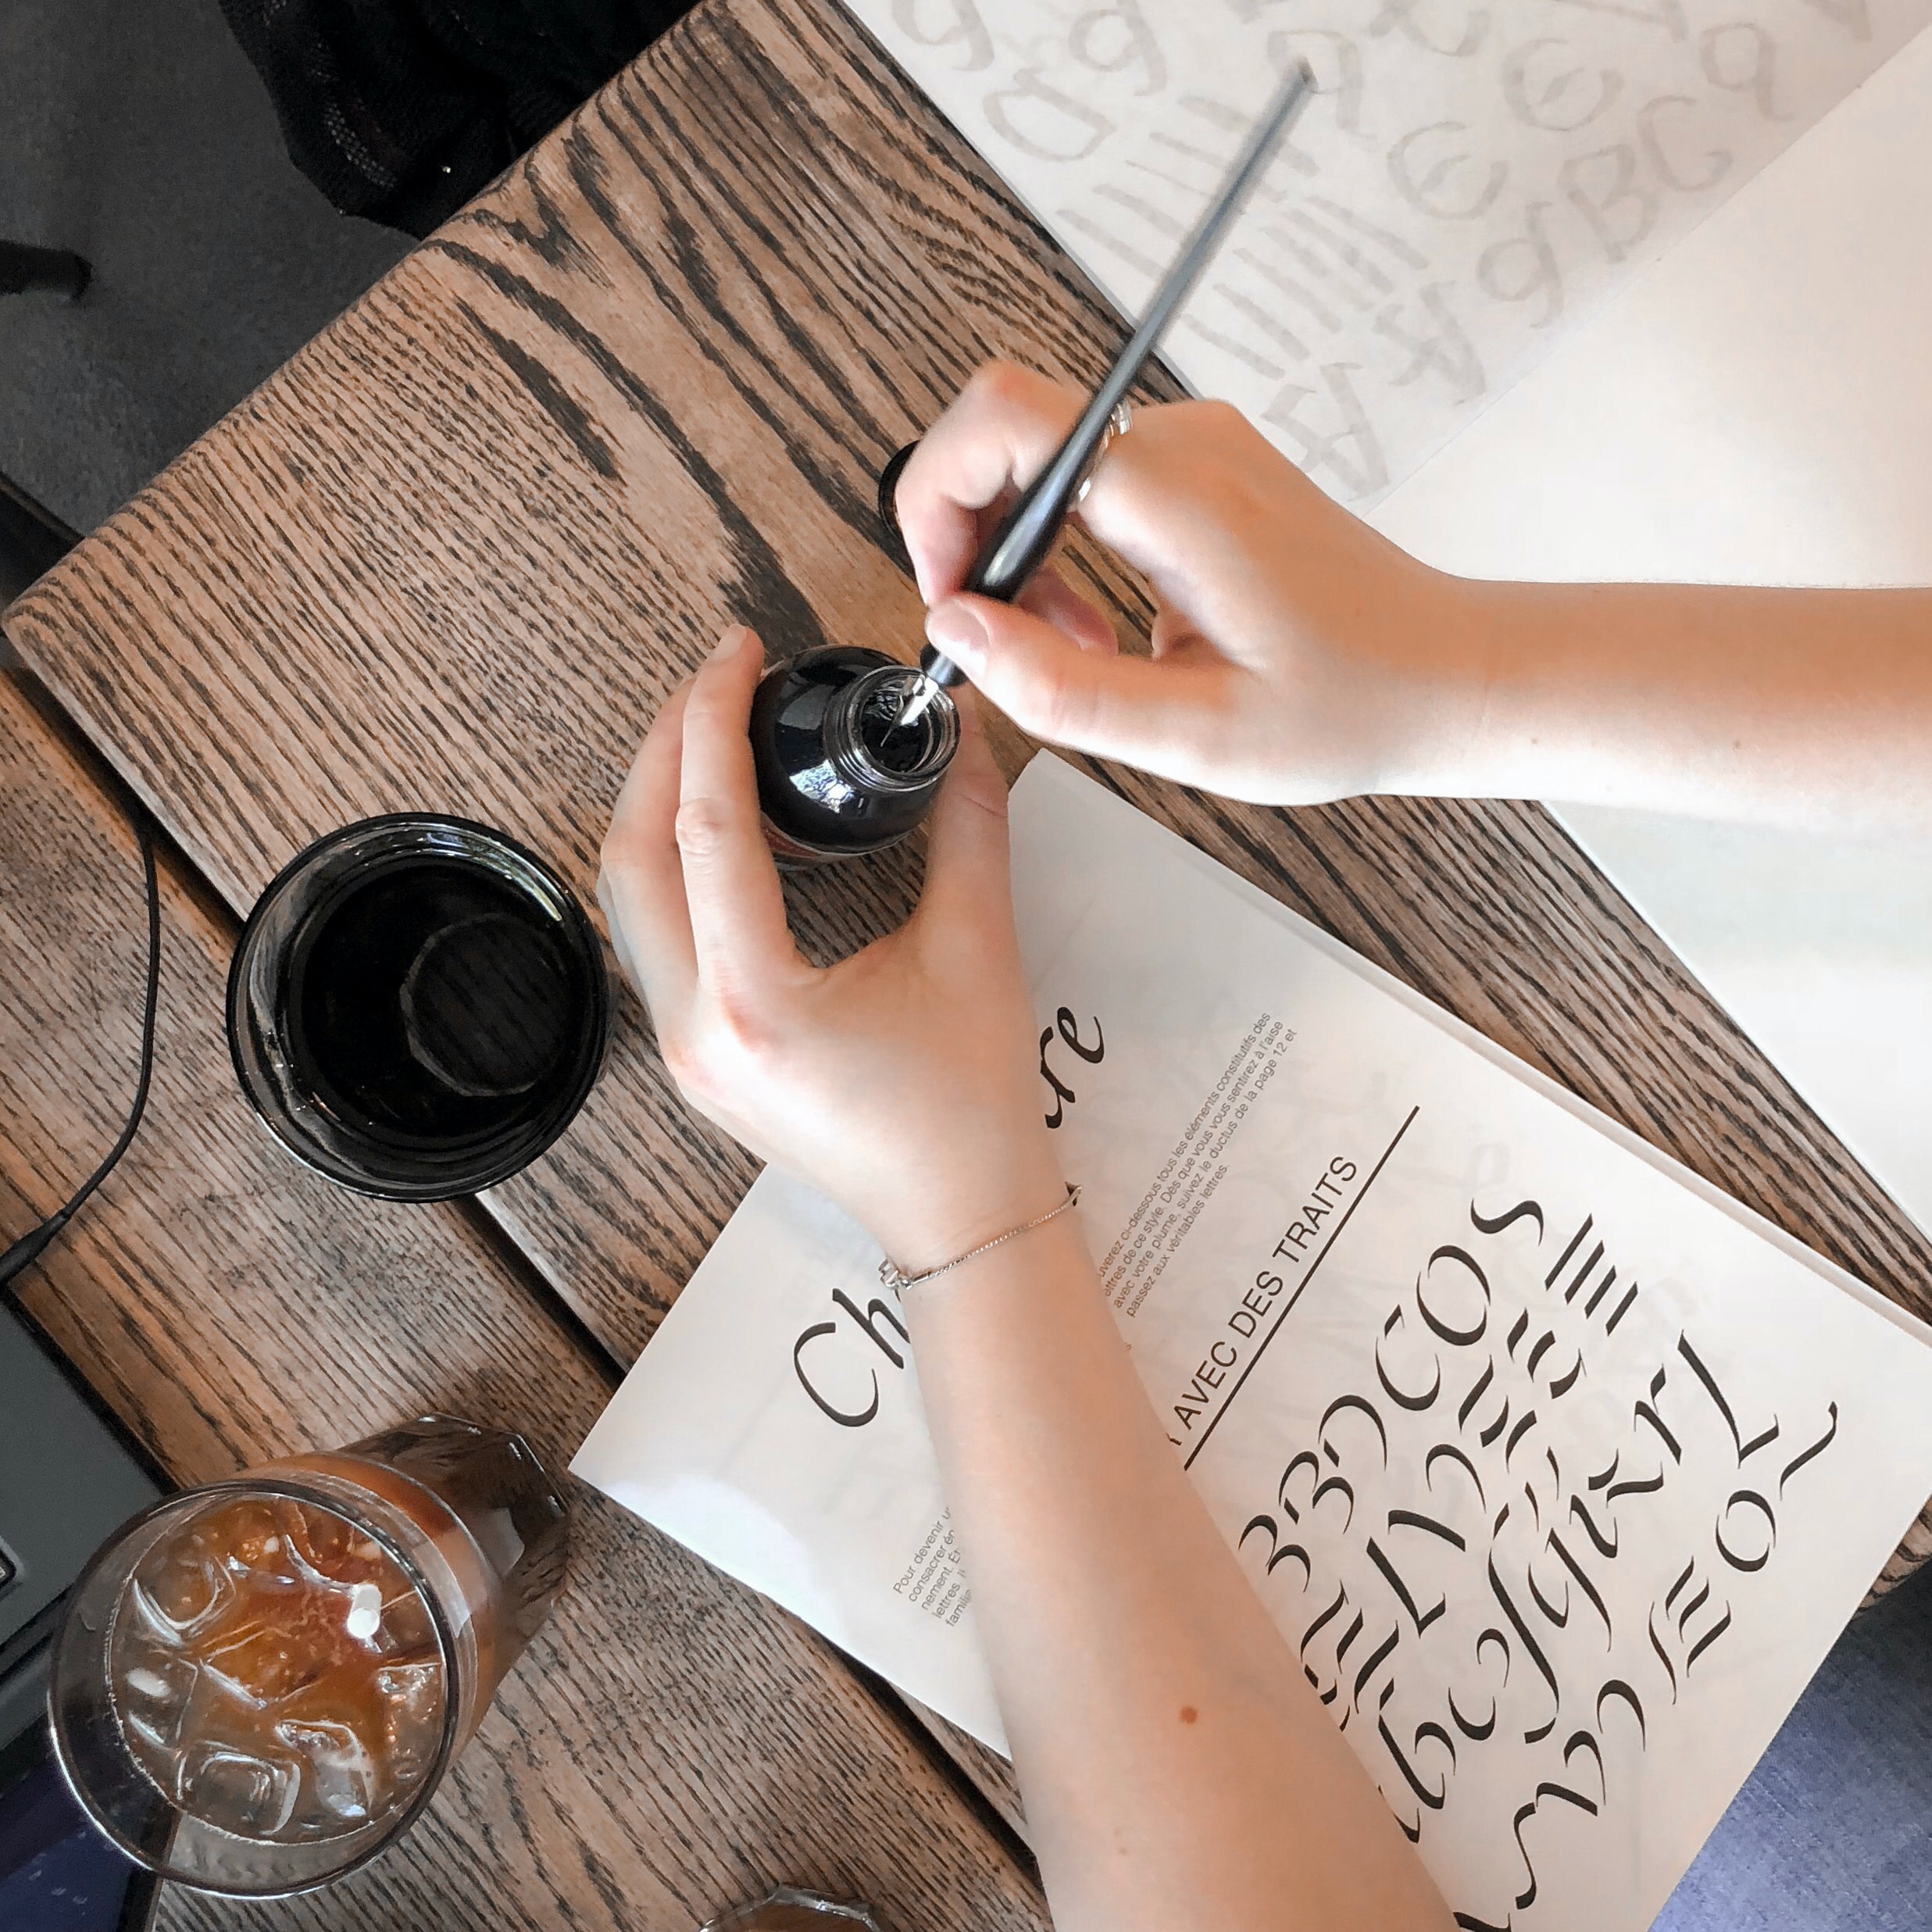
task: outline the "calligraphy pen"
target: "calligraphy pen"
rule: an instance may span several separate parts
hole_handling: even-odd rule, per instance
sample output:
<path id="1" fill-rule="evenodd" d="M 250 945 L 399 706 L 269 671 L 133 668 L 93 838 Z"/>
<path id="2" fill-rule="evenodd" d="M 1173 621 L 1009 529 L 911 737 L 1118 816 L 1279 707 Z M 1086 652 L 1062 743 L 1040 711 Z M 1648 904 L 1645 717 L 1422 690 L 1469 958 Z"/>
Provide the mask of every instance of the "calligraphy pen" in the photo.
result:
<path id="1" fill-rule="evenodd" d="M 964 592 L 1008 603 L 1015 600 L 1050 552 L 1114 432 L 1128 391 L 1204 272 L 1278 142 L 1314 89 L 1314 77 L 1305 61 L 1297 61 L 1291 70 L 1152 297 L 1139 323 L 1094 394 L 1074 427 L 1038 477 L 1018 498 L 981 549 L 962 587 Z M 965 681 L 961 668 L 929 643 L 920 656 L 923 679 L 909 696 L 895 728 L 915 723 L 940 690 Z"/>

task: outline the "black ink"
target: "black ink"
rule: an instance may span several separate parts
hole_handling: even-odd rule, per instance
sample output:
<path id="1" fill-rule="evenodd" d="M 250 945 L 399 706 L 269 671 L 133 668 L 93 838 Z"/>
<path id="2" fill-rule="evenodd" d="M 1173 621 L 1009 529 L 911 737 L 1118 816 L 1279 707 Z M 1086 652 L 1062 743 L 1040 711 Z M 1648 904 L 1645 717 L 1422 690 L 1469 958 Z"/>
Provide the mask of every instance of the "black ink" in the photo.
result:
<path id="1" fill-rule="evenodd" d="M 1545 1221 L 1541 1206 L 1534 1200 L 1526 1198 L 1492 1220 L 1482 1217 L 1472 1202 L 1470 1209 L 1470 1220 L 1476 1228 L 1487 1237 L 1500 1234 L 1520 1219 L 1530 1218 L 1534 1221 L 1539 1245 L 1545 1234 Z"/>
<path id="2" fill-rule="evenodd" d="M 896 1370 L 905 1366 L 903 1356 L 880 1334 L 877 1324 L 881 1317 L 896 1331 L 902 1343 L 910 1343 L 908 1331 L 887 1303 L 881 1298 L 873 1298 L 863 1315 L 842 1290 L 834 1289 L 832 1296 L 834 1303 L 848 1312 L 865 1334 L 884 1352 Z"/>
<path id="3" fill-rule="evenodd" d="M 1553 1290 L 1559 1278 L 1571 1258 L 1593 1226 L 1594 1217 L 1587 1215 L 1577 1231 L 1546 1276 L 1545 1287 Z"/>
<path id="4" fill-rule="evenodd" d="M 1479 1502 L 1487 1506 L 1480 1474 L 1469 1456 L 1457 1445 L 1444 1442 L 1431 1448 L 1425 1459 L 1425 1484 L 1433 1491 L 1433 1472 L 1434 1465 L 1438 1457 L 1446 1457 L 1459 1464 L 1469 1476 L 1476 1489 Z"/>
<path id="5" fill-rule="evenodd" d="M 1495 1376 L 1493 1359 L 1486 1366 L 1457 1412 L 1458 1427 L 1466 1427 L 1471 1415 Z"/>
<path id="6" fill-rule="evenodd" d="M 1491 1292 L 1487 1275 L 1474 1259 L 1459 1246 L 1447 1244 L 1434 1250 L 1416 1281 L 1416 1304 L 1427 1324 L 1441 1339 L 1453 1346 L 1470 1346 L 1479 1341 L 1486 1330 Z M 1458 1329 L 1438 1316 L 1430 1306 L 1424 1291 L 1428 1277 L 1438 1262 L 1452 1262 L 1466 1269 L 1481 1293 L 1483 1305 L 1473 1327 Z"/>
<path id="7" fill-rule="evenodd" d="M 1263 1514 L 1254 1516 L 1245 1527 L 1237 1543 L 1237 1551 L 1245 1545 L 1249 1535 L 1259 1530 L 1266 1529 L 1270 1537 L 1270 1553 L 1265 1562 L 1264 1577 L 1270 1574 L 1279 1562 L 1291 1556 L 1299 1561 L 1304 1571 L 1303 1584 L 1305 1590 L 1312 1580 L 1312 1565 L 1307 1552 L 1298 1545 L 1280 1545 L 1278 1527 L 1271 1516 Z"/>
<path id="8" fill-rule="evenodd" d="M 1584 1571 L 1562 1541 L 1559 1533 L 1552 1528 L 1547 1538 L 1548 1546 L 1552 1549 L 1577 1583 L 1604 1623 L 1606 1633 L 1606 1647 L 1615 1640 L 1611 1616 L 1604 1600 Z"/>
<path id="9" fill-rule="evenodd" d="M 1055 1023 L 1061 1038 L 1070 1048 L 1090 1064 L 1096 1064 L 1104 1059 L 1105 1048 L 1103 1032 L 1097 1015 L 1092 1020 L 1095 1036 L 1095 1045 L 1090 1049 L 1080 1039 L 1074 1016 L 1070 1009 L 1062 1005 L 1056 1012 Z"/>
<path id="10" fill-rule="evenodd" d="M 1298 1301 L 1301 1293 L 1328 1255 L 1420 1112 L 1420 1106 L 1412 1108 L 1341 1217 L 1297 1287 L 1277 1314 L 1274 1323 L 1263 1336 L 1221 1405 L 1185 1460 L 1184 1468 L 1190 1467 L 1202 1449 Z M 1435 1391 L 1427 1398 L 1433 1402 Z"/>
<path id="11" fill-rule="evenodd" d="M 1054 1029 L 1048 1027 L 1042 1031 L 1039 1040 L 1040 1052 L 1039 1070 L 1042 1077 L 1049 1084 L 1055 1097 L 1053 1111 L 1045 1117 L 1045 1124 L 1051 1130 L 1057 1130 L 1063 1124 L 1065 1106 L 1077 1099 L 1075 1091 L 1064 1084 L 1053 1071 L 1047 1059 L 1047 1049 L 1054 1040 Z"/>
<path id="12" fill-rule="evenodd" d="M 1446 1598 L 1439 1598 L 1437 1603 L 1426 1612 L 1420 1611 L 1410 1590 L 1373 1536 L 1367 1541 L 1366 1553 L 1395 1592 L 1414 1624 L 1419 1637 L 1446 1611 Z"/>
<path id="13" fill-rule="evenodd" d="M 1386 1427 L 1378 1412 L 1365 1398 L 1348 1394 L 1334 1400 L 1323 1413 L 1318 1429 L 1318 1439 L 1334 1462 L 1340 1460 L 1327 1441 L 1330 1422 L 1340 1413 L 1354 1411 L 1364 1414 L 1374 1427 L 1380 1446 L 1383 1467 L 1388 1466 L 1388 1443 Z"/>
<path id="14" fill-rule="evenodd" d="M 1545 1780 L 1536 1786 L 1534 1800 L 1520 1809 L 1514 1816 L 1513 1830 L 1519 1851 L 1523 1858 L 1527 1882 L 1527 1889 L 1515 1899 L 1517 1909 L 1527 1910 L 1537 1895 L 1537 1884 L 1534 1866 L 1523 1839 L 1523 1826 L 1537 1814 L 1545 1798 L 1565 1802 L 1594 1816 L 1598 1815 L 1598 1804 L 1568 1787 Z"/>
<path id="15" fill-rule="evenodd" d="M 828 645 L 803 652 L 766 673 L 753 698 L 749 729 L 759 798 L 768 840 L 782 866 L 807 866 L 879 851 L 903 839 L 923 819 L 956 748 L 959 727 L 956 707 L 943 691 L 909 727 L 895 723 L 906 699 L 919 686 L 920 674 L 873 649 Z"/>
<path id="16" fill-rule="evenodd" d="M 1525 1743 L 1537 1743 L 1552 1732 L 1561 1707 L 1561 1691 L 1552 1667 L 1510 1598 L 1497 1572 L 1493 1555 L 1487 1562 L 1487 1573 L 1491 1591 L 1551 1691 L 1554 1705 L 1549 1719 L 1544 1725 L 1524 1733 Z"/>
<path id="17" fill-rule="evenodd" d="M 1417 1397 L 1398 1389 L 1392 1382 L 1380 1356 L 1381 1338 L 1378 1338 L 1375 1348 L 1374 1359 L 1379 1381 L 1384 1391 L 1396 1405 L 1412 1412 L 1423 1412 L 1431 1406 L 1441 1392 L 1441 1370 L 1439 1361 L 1434 1364 L 1434 1378 L 1428 1391 Z"/>
<path id="18" fill-rule="evenodd" d="M 1823 1435 L 1784 1467 L 1780 1476 L 1779 1491 L 1780 1497 L 1787 1480 L 1806 1464 L 1824 1451 L 1835 1438 L 1839 1418 L 1838 1405 L 1834 1401 L 1828 1405 L 1829 1426 Z"/>
<path id="19" fill-rule="evenodd" d="M 1087 1064 L 1098 1064 L 1105 1055 L 1104 1034 L 1097 1016 L 1092 1020 L 1096 1043 L 1091 1049 L 1081 1041 L 1073 1012 L 1064 1005 L 1057 1010 L 1055 1024 L 1043 1030 L 1039 1038 L 1039 1070 L 1055 1096 L 1052 1112 L 1044 1117 L 1048 1128 L 1056 1130 L 1063 1124 L 1066 1106 L 1077 1102 L 1077 1093 L 1055 1073 L 1047 1054 L 1056 1037 Z"/>
<path id="20" fill-rule="evenodd" d="M 1426 1530 L 1450 1543 L 1459 1551 L 1467 1552 L 1466 1539 L 1454 1530 L 1434 1519 L 1415 1512 L 1393 1508 L 1387 1513 L 1386 1520 L 1391 1529 L 1398 1526 L 1413 1527 Z"/>
<path id="21" fill-rule="evenodd" d="M 1720 1555 L 1734 1569 L 1748 1573 L 1762 1570 L 1777 1541 L 1776 1520 L 1771 1505 L 1762 1495 L 1754 1491 L 1741 1490 L 1732 1493 L 1715 1527 L 1714 1538 Z M 1755 1509 L 1764 1518 L 1767 1537 L 1766 1548 L 1754 1557 L 1739 1554 L 1730 1547 L 1724 1534 L 1725 1524 L 1733 1509 L 1741 1505 Z"/>
<path id="22" fill-rule="evenodd" d="M 1622 1680 L 1607 1680 L 1599 1691 L 1595 1708 L 1596 1720 L 1601 1730 L 1603 1721 L 1603 1707 L 1606 1700 L 1615 1698 L 1626 1703 L 1635 1716 L 1639 1727 L 1640 1745 L 1647 1747 L 1647 1724 L 1642 1705 L 1634 1690 Z"/>
<path id="23" fill-rule="evenodd" d="M 1752 1455 L 1777 1439 L 1780 1427 L 1775 1416 L 1769 1428 L 1745 1444 L 1734 1415 L 1712 1373 L 1691 1346 L 1687 1337 L 1680 1333 L 1677 1352 L 1689 1365 L 1717 1407 L 1733 1438 L 1740 1466 Z"/>
<path id="24" fill-rule="evenodd" d="M 1581 1523 L 1599 1554 L 1608 1559 L 1614 1559 L 1617 1552 L 1619 1538 L 1614 1534 L 1607 1542 L 1598 1530 L 1582 1498 L 1573 1495 L 1570 1500 L 1570 1514 Z M 1612 1524 L 1613 1533 L 1616 1526 Z"/>
<path id="25" fill-rule="evenodd" d="M 1399 1626 L 1392 1626 L 1389 1636 L 1375 1650 L 1358 1672 L 1352 1689 L 1352 1705 L 1359 1711 L 1362 1692 L 1376 1671 L 1396 1648 L 1399 1641 Z"/>
<path id="26" fill-rule="evenodd" d="M 837 1325 L 834 1321 L 812 1325 L 801 1334 L 794 1347 L 794 1370 L 802 1388 L 817 1408 L 835 1423 L 845 1427 L 862 1427 L 877 1415 L 880 1405 L 880 1387 L 877 1372 L 869 1371 L 871 1385 L 870 1402 L 862 1412 L 848 1412 L 838 1409 L 819 1391 L 806 1373 L 802 1359 L 805 1347 L 816 1339 L 836 1334 Z"/>

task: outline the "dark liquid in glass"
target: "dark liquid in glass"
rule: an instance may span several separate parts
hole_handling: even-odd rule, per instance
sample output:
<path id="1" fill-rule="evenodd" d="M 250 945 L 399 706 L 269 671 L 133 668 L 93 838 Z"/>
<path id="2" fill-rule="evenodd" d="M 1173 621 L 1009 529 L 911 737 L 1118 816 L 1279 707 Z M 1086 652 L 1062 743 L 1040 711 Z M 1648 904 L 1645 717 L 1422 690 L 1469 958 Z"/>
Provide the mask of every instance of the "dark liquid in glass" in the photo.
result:
<path id="1" fill-rule="evenodd" d="M 293 950 L 287 991 L 289 1047 L 298 1073 L 323 1108 L 370 1138 L 401 1147 L 456 1145 L 487 1138 L 548 1108 L 579 1076 L 576 1045 L 595 1020 L 587 964 L 541 905 L 484 867 L 433 857 L 405 857 L 349 882 L 334 901 L 317 909 Z"/>

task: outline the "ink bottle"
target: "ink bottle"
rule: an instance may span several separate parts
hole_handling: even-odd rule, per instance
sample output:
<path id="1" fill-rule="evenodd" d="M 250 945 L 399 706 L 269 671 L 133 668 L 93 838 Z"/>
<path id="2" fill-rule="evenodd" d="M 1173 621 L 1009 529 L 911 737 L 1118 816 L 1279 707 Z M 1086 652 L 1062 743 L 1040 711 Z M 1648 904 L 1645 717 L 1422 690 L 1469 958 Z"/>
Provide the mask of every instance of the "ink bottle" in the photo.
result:
<path id="1" fill-rule="evenodd" d="M 766 837 L 783 867 L 798 868 L 879 851 L 905 837 L 923 820 L 958 745 L 960 720 L 952 698 L 916 670 L 866 647 L 834 646 L 809 650 L 766 672 L 754 697 L 749 730 Z M 901 723 L 910 699 L 930 688 L 930 700 L 916 720 Z"/>

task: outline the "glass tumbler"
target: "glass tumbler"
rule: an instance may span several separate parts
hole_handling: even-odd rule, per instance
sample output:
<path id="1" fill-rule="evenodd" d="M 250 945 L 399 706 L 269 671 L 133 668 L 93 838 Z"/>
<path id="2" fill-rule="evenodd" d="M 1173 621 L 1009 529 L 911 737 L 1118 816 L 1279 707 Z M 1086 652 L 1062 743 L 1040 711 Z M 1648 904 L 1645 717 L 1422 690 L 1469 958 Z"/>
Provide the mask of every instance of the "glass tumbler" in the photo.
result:
<path id="1" fill-rule="evenodd" d="M 75 1587 L 56 1642 L 48 1702 L 55 1753 L 79 1802 L 95 1824 L 131 1859 L 166 1878 L 210 1892 L 270 1898 L 314 1888 L 362 1866 L 406 1830 L 428 1802 L 561 1587 L 567 1551 L 567 1509 L 541 1464 L 519 1435 L 441 1416 L 427 1416 L 334 1452 L 298 1455 L 163 1501 L 130 1521 L 95 1558 Z"/>
<path id="2" fill-rule="evenodd" d="M 270 1131 L 302 1161 L 350 1189 L 396 1200 L 427 1201 L 474 1192 L 509 1178 L 546 1150 L 576 1116 L 601 1070 L 610 1024 L 611 985 L 598 934 L 577 898 L 551 868 L 499 831 L 458 818 L 418 813 L 375 818 L 338 829 L 300 853 L 265 889 L 246 923 L 231 964 L 227 1004 L 230 1053 L 245 1095 Z"/>
<path id="3" fill-rule="evenodd" d="M 837 1902 L 798 1887 L 780 1887 L 754 1905 L 741 1907 L 707 1923 L 698 1932 L 881 1932 L 870 1907 L 862 1903 Z"/>

